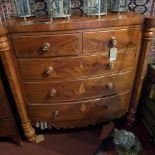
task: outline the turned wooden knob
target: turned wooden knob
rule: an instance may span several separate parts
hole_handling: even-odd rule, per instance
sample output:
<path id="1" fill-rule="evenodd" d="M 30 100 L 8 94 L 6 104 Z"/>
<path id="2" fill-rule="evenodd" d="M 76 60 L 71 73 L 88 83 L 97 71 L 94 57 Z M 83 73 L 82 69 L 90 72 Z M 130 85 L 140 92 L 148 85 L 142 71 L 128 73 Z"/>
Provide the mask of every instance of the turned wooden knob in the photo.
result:
<path id="1" fill-rule="evenodd" d="M 110 81 L 106 86 L 106 88 L 110 89 L 111 91 L 113 89 L 113 85 Z"/>
<path id="2" fill-rule="evenodd" d="M 108 65 L 109 68 L 112 69 L 114 68 L 114 62 L 112 61 L 110 61 Z"/>
<path id="3" fill-rule="evenodd" d="M 105 104 L 103 107 L 103 108 L 108 110 L 112 108 L 111 104 Z"/>
<path id="4" fill-rule="evenodd" d="M 48 42 L 47 42 L 43 44 L 42 49 L 43 52 L 47 52 L 48 51 L 50 47 L 50 43 Z"/>
<path id="5" fill-rule="evenodd" d="M 59 114 L 59 110 L 58 112 L 57 110 L 52 113 L 52 114 L 55 119 Z"/>
<path id="6" fill-rule="evenodd" d="M 112 45 L 113 47 L 117 44 L 117 40 L 116 37 L 112 37 L 111 40 Z"/>
<path id="7" fill-rule="evenodd" d="M 52 66 L 48 66 L 45 71 L 46 74 L 49 75 L 52 73 L 53 73 L 54 70 Z"/>
<path id="8" fill-rule="evenodd" d="M 56 89 L 52 88 L 49 90 L 49 96 L 52 97 L 56 96 Z"/>

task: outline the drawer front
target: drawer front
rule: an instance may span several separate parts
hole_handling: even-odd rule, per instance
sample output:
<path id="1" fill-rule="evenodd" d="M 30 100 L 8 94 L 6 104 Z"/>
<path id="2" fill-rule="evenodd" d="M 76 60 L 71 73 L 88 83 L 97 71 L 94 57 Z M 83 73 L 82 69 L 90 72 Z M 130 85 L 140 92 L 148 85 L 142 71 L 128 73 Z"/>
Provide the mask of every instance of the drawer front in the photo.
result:
<path id="1" fill-rule="evenodd" d="M 10 120 L 7 118 L 3 118 L 5 119 L 0 119 L 0 136 L 7 135 L 11 135 L 12 134 L 14 129 L 12 128 Z"/>
<path id="2" fill-rule="evenodd" d="M 90 53 L 101 52 L 105 52 L 110 51 L 108 50 L 112 47 L 112 43 L 113 41 L 116 43 L 115 47 L 119 49 L 117 50 L 123 49 L 125 50 L 132 47 L 137 47 L 137 46 L 139 43 L 141 36 L 141 30 L 139 29 L 123 29 L 121 30 L 106 31 L 90 32 L 84 32 L 83 35 L 83 53 Z M 116 40 L 111 39 L 113 38 L 111 37 L 115 37 Z"/>
<path id="3" fill-rule="evenodd" d="M 117 56 L 117 58 L 113 65 L 113 67 L 110 67 L 109 58 L 108 54 L 102 54 L 98 55 L 86 56 L 66 58 L 62 58 L 44 59 L 31 59 L 19 58 L 18 60 L 22 77 L 25 80 L 39 80 L 56 79 L 60 79 L 67 78 L 84 76 L 97 75 L 102 75 L 116 73 L 127 71 L 133 68 L 135 63 L 136 49 L 131 49 L 133 50 L 128 50 L 124 52 L 119 52 Z"/>
<path id="4" fill-rule="evenodd" d="M 80 53 L 81 49 L 81 40 L 80 33 L 76 33 L 78 34 L 69 34 L 51 35 L 25 36 L 13 36 L 12 39 L 14 46 L 16 54 L 19 57 L 37 57 L 56 56 L 77 55 Z"/>
<path id="5" fill-rule="evenodd" d="M 24 84 L 26 92 L 26 95 L 29 102 L 40 102 L 45 102 L 54 103 L 60 101 L 65 101 L 80 100 L 84 99 L 97 97 L 111 95 L 130 90 L 132 86 L 132 82 L 133 72 L 125 72 L 127 73 L 123 73 L 110 76 L 106 77 L 97 77 L 93 78 L 68 81 L 38 82 L 25 82 Z"/>
<path id="6" fill-rule="evenodd" d="M 62 104 L 47 105 L 44 103 L 40 104 L 42 105 L 35 104 L 29 105 L 29 109 L 31 121 L 47 121 L 53 123 L 55 122 L 53 121 L 65 121 L 78 120 L 82 121 L 84 119 L 88 120 L 91 119 L 97 118 L 98 120 L 102 118 L 102 122 L 104 119 L 105 121 L 114 119 L 122 116 L 128 110 L 128 106 L 130 101 L 130 93 L 124 93 L 122 94 L 121 94 L 109 97 L 95 99 L 91 100 L 87 100 L 78 102 L 70 102 Z M 123 112 L 122 114 L 122 110 L 124 110 Z"/>

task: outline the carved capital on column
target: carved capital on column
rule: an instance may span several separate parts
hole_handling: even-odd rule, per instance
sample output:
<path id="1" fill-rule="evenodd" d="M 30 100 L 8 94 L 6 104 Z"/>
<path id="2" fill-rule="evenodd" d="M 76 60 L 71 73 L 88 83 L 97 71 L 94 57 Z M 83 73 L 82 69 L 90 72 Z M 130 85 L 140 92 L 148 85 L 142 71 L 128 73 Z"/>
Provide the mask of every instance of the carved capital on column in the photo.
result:
<path id="1" fill-rule="evenodd" d="M 31 125 L 30 121 L 28 122 L 22 124 L 22 125 L 24 132 L 24 134 L 29 142 L 34 142 L 36 139 L 35 131 L 33 127 Z"/>
<path id="2" fill-rule="evenodd" d="M 152 29 L 147 29 L 144 33 L 144 39 L 150 41 L 153 39 L 154 34 L 154 30 Z"/>
<path id="3" fill-rule="evenodd" d="M 10 50 L 10 47 L 8 39 L 6 36 L 0 36 L 0 53 L 6 51 Z"/>
<path id="4" fill-rule="evenodd" d="M 155 30 L 155 17 L 147 17 L 145 18 L 144 27 L 144 39 L 151 40 L 152 40 Z"/>

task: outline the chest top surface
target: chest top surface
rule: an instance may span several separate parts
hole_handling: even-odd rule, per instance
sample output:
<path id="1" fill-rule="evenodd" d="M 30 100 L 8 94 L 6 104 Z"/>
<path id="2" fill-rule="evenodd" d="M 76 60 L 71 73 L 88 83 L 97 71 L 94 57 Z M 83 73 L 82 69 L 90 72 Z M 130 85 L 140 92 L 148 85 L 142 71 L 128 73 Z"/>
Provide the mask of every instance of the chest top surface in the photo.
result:
<path id="1" fill-rule="evenodd" d="M 46 32 L 59 31 L 78 30 L 90 29 L 101 28 L 117 27 L 121 26 L 125 26 L 142 25 L 144 21 L 144 16 L 130 12 L 131 13 L 119 14 L 110 14 L 106 16 L 102 16 L 101 18 L 95 17 L 71 17 L 71 19 L 70 20 L 64 19 L 56 19 L 52 21 L 51 21 L 48 19 L 37 19 L 35 18 L 27 19 L 27 21 L 22 20 L 24 19 L 9 20 L 7 24 L 8 30 L 10 33 L 29 32 L 40 32 L 44 31 Z"/>

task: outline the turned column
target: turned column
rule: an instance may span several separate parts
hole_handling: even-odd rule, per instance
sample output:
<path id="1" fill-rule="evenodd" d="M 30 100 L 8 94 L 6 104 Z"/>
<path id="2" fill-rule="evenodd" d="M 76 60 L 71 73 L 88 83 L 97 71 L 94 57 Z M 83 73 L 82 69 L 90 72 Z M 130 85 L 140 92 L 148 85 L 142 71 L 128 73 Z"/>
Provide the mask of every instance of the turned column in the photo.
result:
<path id="1" fill-rule="evenodd" d="M 24 129 L 24 133 L 28 141 L 32 142 L 35 141 L 36 137 L 34 128 L 32 127 L 29 119 L 28 118 L 27 113 L 25 107 L 25 101 L 22 91 L 23 93 L 22 88 L 20 83 L 19 74 L 17 70 L 15 61 L 14 60 L 13 54 L 11 50 L 11 49 L 7 35 L 7 30 L 1 23 L 0 28 L 0 56 L 3 66 L 5 70 L 6 75 L 11 89 L 19 114 L 21 120 L 23 131 Z"/>
<path id="2" fill-rule="evenodd" d="M 141 49 L 138 63 L 137 67 L 136 74 L 135 82 L 133 88 L 133 92 L 131 100 L 131 103 L 127 119 L 128 119 L 128 122 L 127 122 L 129 126 L 133 126 L 132 125 L 135 120 L 135 115 L 141 94 L 141 91 L 145 75 L 146 75 L 148 61 L 148 53 L 150 50 L 155 29 L 155 18 L 151 17 L 146 17 L 148 18 L 145 18 L 143 34 L 141 46 Z"/>

